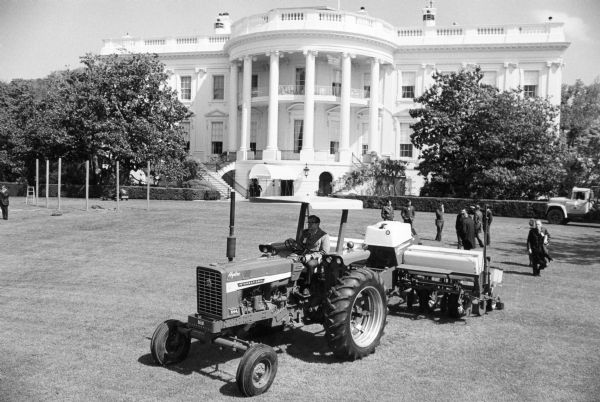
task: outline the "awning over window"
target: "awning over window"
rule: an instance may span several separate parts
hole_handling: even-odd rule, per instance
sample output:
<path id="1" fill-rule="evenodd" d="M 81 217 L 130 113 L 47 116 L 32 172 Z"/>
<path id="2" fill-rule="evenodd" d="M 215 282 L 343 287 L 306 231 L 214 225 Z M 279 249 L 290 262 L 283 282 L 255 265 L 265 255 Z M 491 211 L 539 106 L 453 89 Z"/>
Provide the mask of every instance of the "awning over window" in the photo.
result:
<path id="1" fill-rule="evenodd" d="M 278 180 L 296 180 L 299 175 L 299 171 L 289 166 L 276 165 L 264 164 L 256 164 L 251 170 L 249 176 L 250 179 L 257 178 L 255 179 Z"/>

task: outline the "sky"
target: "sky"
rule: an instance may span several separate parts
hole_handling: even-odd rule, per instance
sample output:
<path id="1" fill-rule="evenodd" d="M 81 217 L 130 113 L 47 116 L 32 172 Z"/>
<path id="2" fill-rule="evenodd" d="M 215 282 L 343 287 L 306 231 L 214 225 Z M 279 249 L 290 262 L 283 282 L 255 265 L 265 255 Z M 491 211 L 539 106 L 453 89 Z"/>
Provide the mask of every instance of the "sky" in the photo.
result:
<path id="1" fill-rule="evenodd" d="M 53 71 L 80 67 L 79 57 L 87 53 L 99 53 L 104 39 L 119 38 L 126 34 L 136 37 L 150 38 L 171 36 L 208 35 L 213 34 L 213 24 L 219 12 L 229 11 L 232 22 L 249 15 L 264 13 L 274 8 L 323 5 L 350 11 L 358 11 L 363 5 L 371 16 L 381 18 L 397 27 L 422 26 L 422 9 L 427 0 L 0 0 L 0 80 L 7 82 L 16 78 L 43 78 Z M 543 23 L 552 15 L 554 22 L 564 22 L 567 39 L 571 44 L 564 57 L 563 83 L 572 84 L 578 79 L 590 85 L 600 74 L 600 0 L 433 0 L 437 11 L 437 25 L 450 25 L 455 22 L 459 25 L 531 23 Z"/>

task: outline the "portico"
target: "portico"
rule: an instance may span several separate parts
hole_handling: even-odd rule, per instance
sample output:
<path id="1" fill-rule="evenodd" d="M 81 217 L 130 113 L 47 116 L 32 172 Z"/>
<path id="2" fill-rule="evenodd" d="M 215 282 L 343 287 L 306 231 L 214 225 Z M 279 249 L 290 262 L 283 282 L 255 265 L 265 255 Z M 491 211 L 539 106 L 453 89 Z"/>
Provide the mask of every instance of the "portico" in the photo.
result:
<path id="1" fill-rule="evenodd" d="M 323 158 L 323 153 L 328 153 L 336 163 L 350 164 L 353 156 L 360 157 L 364 149 L 380 153 L 381 133 L 379 129 L 380 101 L 380 73 L 382 62 L 381 58 L 356 53 L 327 51 L 307 48 L 294 51 L 273 50 L 260 54 L 247 54 L 232 60 L 230 67 L 230 99 L 241 99 L 241 104 L 232 101 L 229 107 L 229 124 L 230 130 L 228 152 L 235 152 L 237 161 L 259 159 L 264 161 L 291 160 L 310 162 Z M 252 108 L 265 108 L 267 118 L 264 124 L 255 124 L 254 127 L 264 127 L 263 132 L 253 133 L 257 137 L 255 149 L 250 149 L 253 121 L 260 117 L 252 115 Z M 357 111 L 369 108 L 368 139 L 360 138 L 364 133 L 356 129 Z M 339 112 L 334 126 L 330 126 L 324 106 L 328 109 L 338 106 Z M 239 137 L 235 138 L 231 128 L 237 127 L 237 114 L 240 118 Z M 289 111 L 287 117 L 281 109 Z M 322 114 L 316 119 L 315 113 Z M 316 121 L 326 123 L 316 125 Z M 241 97 L 237 96 L 241 89 Z"/>

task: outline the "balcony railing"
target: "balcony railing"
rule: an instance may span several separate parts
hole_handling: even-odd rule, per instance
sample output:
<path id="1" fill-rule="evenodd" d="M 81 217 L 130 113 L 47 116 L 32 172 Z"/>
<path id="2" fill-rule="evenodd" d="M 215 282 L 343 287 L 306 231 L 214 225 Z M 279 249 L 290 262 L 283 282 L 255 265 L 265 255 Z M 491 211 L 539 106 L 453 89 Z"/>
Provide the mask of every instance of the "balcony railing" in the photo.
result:
<path id="1" fill-rule="evenodd" d="M 248 151 L 247 156 L 247 160 L 262 160 L 263 158 L 263 150 L 256 150 L 254 151 Z"/>
<path id="2" fill-rule="evenodd" d="M 344 11 L 313 8 L 299 8 L 297 9 L 275 9 L 265 13 L 243 18 L 233 23 L 230 34 L 202 36 L 166 37 L 158 38 L 141 38 L 125 37 L 118 39 L 106 39 L 100 53 L 103 55 L 117 53 L 154 53 L 222 51 L 226 43 L 232 38 L 255 33 L 297 30 L 304 30 L 328 32 L 342 32 L 351 35 L 360 35 L 402 46 L 472 44 L 537 43 L 565 42 L 563 23 L 557 22 L 550 22 L 538 24 L 486 25 L 472 26 L 396 27 L 383 20 L 362 14 Z"/>
<path id="3" fill-rule="evenodd" d="M 125 37 L 118 39 L 105 39 L 100 54 L 104 55 L 118 53 L 158 53 L 183 52 L 217 51 L 223 50 L 224 44 L 230 39 L 230 35 L 212 35 L 208 36 L 193 36 L 179 37 L 157 38 L 143 38 Z"/>
<path id="4" fill-rule="evenodd" d="M 300 153 L 293 150 L 280 150 L 281 154 L 281 159 L 284 160 L 299 160 L 300 158 Z"/>
<path id="5" fill-rule="evenodd" d="M 244 18 L 235 22 L 232 26 L 232 36 L 252 34 L 262 32 L 269 32 L 289 30 L 334 31 L 368 36 L 378 39 L 393 42 L 399 45 L 440 44 L 512 43 L 545 42 L 560 42 L 565 41 L 563 23 L 550 22 L 539 24 L 488 26 L 469 26 L 403 27 L 396 27 L 383 20 L 362 14 L 338 10 L 331 10 L 315 8 L 300 8 L 298 9 L 275 9 L 265 13 Z"/>
<path id="6" fill-rule="evenodd" d="M 305 87 L 302 85 L 279 85 L 278 95 L 305 96 Z M 330 96 L 341 97 L 341 86 L 315 86 L 314 95 L 319 96 Z M 351 98 L 360 99 L 368 99 L 370 96 L 370 89 L 351 88 L 350 93 Z M 267 97 L 269 94 L 269 87 L 255 87 L 251 89 L 251 98 L 260 97 Z M 238 93 L 238 100 L 242 100 L 242 94 Z"/>
<path id="7" fill-rule="evenodd" d="M 305 93 L 305 89 L 304 85 L 280 85 L 279 88 L 279 95 L 304 95 Z"/>

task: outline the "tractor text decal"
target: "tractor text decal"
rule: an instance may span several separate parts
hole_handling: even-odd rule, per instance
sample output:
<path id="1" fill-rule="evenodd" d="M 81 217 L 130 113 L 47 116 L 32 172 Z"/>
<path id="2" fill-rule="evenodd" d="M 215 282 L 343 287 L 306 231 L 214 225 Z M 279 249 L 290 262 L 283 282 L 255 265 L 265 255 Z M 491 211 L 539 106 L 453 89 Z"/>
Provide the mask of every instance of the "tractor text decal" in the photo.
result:
<path id="1" fill-rule="evenodd" d="M 261 279 L 259 279 L 242 282 L 238 282 L 237 284 L 239 288 L 242 288 L 248 286 L 259 284 L 263 283 L 265 279 L 263 278 Z"/>
<path id="2" fill-rule="evenodd" d="M 226 293 L 230 293 L 246 288 L 259 285 L 265 283 L 269 283 L 277 281 L 284 280 L 291 277 L 291 272 L 288 271 L 283 273 L 271 275 L 266 275 L 250 279 L 228 282 L 226 284 Z"/>

